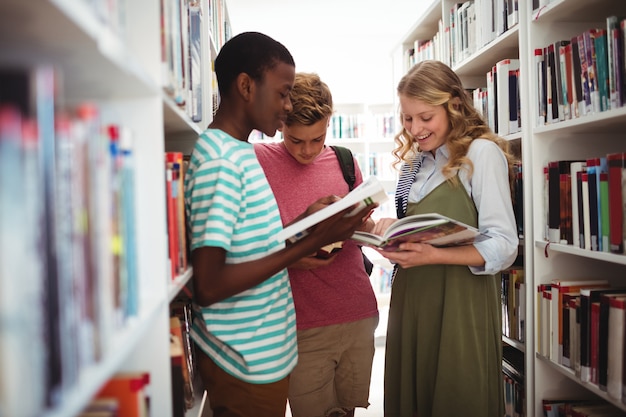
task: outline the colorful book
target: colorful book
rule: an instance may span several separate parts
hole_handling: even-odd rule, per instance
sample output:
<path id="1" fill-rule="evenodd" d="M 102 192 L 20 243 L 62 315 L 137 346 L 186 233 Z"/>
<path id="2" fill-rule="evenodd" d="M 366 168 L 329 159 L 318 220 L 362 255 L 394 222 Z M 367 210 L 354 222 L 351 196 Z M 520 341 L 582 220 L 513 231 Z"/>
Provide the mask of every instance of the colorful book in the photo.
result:
<path id="1" fill-rule="evenodd" d="M 466 245 L 489 239 L 476 228 L 438 213 L 428 213 L 403 217 L 391 224 L 382 236 L 362 231 L 357 231 L 352 235 L 351 239 L 368 246 L 390 251 L 397 250 L 399 245 L 406 242 L 425 243 L 440 247 Z"/>

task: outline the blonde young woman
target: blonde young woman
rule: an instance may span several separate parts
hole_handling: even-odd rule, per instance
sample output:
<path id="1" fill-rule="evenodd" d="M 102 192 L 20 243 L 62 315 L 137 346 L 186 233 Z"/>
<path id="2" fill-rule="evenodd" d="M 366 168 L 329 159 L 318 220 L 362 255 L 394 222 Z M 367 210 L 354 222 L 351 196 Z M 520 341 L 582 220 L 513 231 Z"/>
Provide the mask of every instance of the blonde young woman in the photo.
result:
<path id="1" fill-rule="evenodd" d="M 510 266 L 516 258 L 518 243 L 509 178 L 511 159 L 504 142 L 491 131 L 473 105 L 458 76 L 446 65 L 437 61 L 425 61 L 415 65 L 401 80 L 397 88 L 403 129 L 396 137 L 395 154 L 401 167 L 396 196 L 398 216 L 437 212 L 477 227 L 491 238 L 468 246 L 441 248 L 415 243 L 402 244 L 398 252 L 380 252 L 397 266 L 392 288 L 387 338 L 385 373 L 385 416 L 450 416 L 479 417 L 504 415 L 502 373 L 500 281 L 496 273 Z M 380 219 L 373 230 L 381 234 L 394 219 Z"/>

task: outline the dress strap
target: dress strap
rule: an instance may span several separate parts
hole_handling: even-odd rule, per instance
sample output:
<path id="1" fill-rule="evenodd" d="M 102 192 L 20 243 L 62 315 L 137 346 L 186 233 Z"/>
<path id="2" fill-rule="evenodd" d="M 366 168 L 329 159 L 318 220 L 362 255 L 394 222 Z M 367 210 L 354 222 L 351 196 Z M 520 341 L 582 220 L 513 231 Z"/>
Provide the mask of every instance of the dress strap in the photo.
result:
<path id="1" fill-rule="evenodd" d="M 417 153 L 411 163 L 406 162 L 402 165 L 395 193 L 396 209 L 397 217 L 401 218 L 405 217 L 408 203 L 408 198 L 411 187 L 422 164 L 422 153 Z"/>

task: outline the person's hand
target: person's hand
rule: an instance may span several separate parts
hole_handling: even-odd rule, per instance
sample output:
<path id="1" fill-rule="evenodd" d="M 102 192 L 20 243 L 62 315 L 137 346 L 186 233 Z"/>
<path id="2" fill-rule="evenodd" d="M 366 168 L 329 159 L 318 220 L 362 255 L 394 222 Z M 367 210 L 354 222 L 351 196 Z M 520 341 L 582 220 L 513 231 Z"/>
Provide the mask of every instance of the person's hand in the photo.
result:
<path id="1" fill-rule="evenodd" d="M 341 211 L 314 226 L 310 233 L 311 237 L 315 238 L 320 247 L 336 242 L 349 239 L 356 230 L 363 225 L 363 219 L 367 217 L 371 211 L 377 207 L 378 203 L 372 203 L 364 207 L 354 214 L 350 216 L 345 215 L 351 212 L 355 209 L 356 205 Z"/>
<path id="2" fill-rule="evenodd" d="M 378 220 L 377 220 L 374 226 L 370 232 L 376 235 L 381 236 L 383 235 L 390 225 L 396 221 L 398 220 L 394 218 L 382 218 Z"/>
<path id="3" fill-rule="evenodd" d="M 440 249 L 424 243 L 402 243 L 397 251 L 388 251 L 376 249 L 378 253 L 392 262 L 406 269 L 412 267 L 432 264 L 436 263 L 435 256 Z"/>
<path id="4" fill-rule="evenodd" d="M 288 267 L 290 268 L 308 270 L 317 268 L 329 265 L 335 260 L 337 253 L 336 253 L 326 258 L 319 258 L 315 254 L 302 258 L 293 264 Z"/>
<path id="5" fill-rule="evenodd" d="M 333 203 L 342 199 L 338 196 L 334 195 L 329 195 L 319 199 L 313 203 L 307 208 L 303 214 L 303 218 L 315 212 L 320 210 Z"/>

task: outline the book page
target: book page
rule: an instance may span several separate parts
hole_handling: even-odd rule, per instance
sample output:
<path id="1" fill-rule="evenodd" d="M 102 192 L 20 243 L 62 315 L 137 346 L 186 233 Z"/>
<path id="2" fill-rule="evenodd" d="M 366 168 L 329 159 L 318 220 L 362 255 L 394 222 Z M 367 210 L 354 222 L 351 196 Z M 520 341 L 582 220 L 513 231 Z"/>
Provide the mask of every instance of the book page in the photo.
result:
<path id="1" fill-rule="evenodd" d="M 281 241 L 285 240 L 296 241 L 306 236 L 307 232 L 309 228 L 339 212 L 352 206 L 358 204 L 356 208 L 346 215 L 351 216 L 355 214 L 368 204 L 373 203 L 380 203 L 388 199 L 388 196 L 379 180 L 373 176 L 366 180 L 340 200 L 284 228 L 281 232 L 276 235 L 276 240 Z"/>

